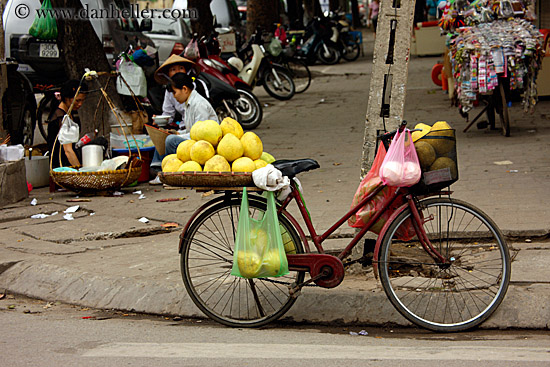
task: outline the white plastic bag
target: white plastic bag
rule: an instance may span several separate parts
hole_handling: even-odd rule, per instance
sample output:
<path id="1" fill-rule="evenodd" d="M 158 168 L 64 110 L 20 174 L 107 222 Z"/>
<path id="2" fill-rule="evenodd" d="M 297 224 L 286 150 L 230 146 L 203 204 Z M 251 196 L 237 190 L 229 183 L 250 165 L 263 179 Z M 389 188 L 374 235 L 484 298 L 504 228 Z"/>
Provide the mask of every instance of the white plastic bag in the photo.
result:
<path id="1" fill-rule="evenodd" d="M 259 169 L 255 170 L 252 174 L 253 180 L 255 185 L 260 188 L 267 191 L 278 191 L 289 186 L 290 184 L 290 179 L 286 176 L 283 177 L 281 171 L 277 169 L 272 165 L 268 163 L 268 165 Z"/>
<path id="2" fill-rule="evenodd" d="M 117 77 L 117 93 L 124 95 L 132 95 L 128 87 L 129 86 L 135 95 L 145 97 L 147 96 L 147 86 L 146 77 L 143 69 L 131 61 L 123 59 L 119 66 L 119 71 L 121 75 Z M 126 83 L 122 79 L 123 77 Z M 127 87 L 126 82 L 129 85 Z"/>
<path id="3" fill-rule="evenodd" d="M 61 145 L 74 143 L 78 142 L 80 133 L 79 126 L 68 116 L 70 115 L 65 115 L 63 118 L 61 127 L 59 133 L 58 140 Z"/>

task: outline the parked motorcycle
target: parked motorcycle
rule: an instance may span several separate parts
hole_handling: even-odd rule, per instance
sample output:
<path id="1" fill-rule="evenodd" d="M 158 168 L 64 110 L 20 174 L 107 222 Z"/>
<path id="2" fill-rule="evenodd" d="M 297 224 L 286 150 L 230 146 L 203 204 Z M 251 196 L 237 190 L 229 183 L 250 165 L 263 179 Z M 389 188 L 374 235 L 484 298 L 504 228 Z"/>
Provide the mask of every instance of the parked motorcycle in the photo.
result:
<path id="1" fill-rule="evenodd" d="M 359 57 L 361 41 L 360 32 L 353 32 L 348 21 L 342 18 L 343 14 L 333 13 L 329 15 L 332 23 L 331 30 L 332 28 L 332 35 L 330 39 L 336 46 L 344 59 L 347 61 L 354 61 Z"/>
<path id="2" fill-rule="evenodd" d="M 341 54 L 336 43 L 333 39 L 334 32 L 333 25 L 329 18 L 322 18 L 316 17 L 310 22 L 306 28 L 305 37 L 306 41 L 297 47 L 297 55 L 305 59 L 309 65 L 313 65 L 318 60 L 325 64 L 332 65 L 338 63 L 341 57 Z"/>
<path id="3" fill-rule="evenodd" d="M 260 30 L 257 30 L 243 46 L 238 52 L 239 57 L 232 57 L 227 61 L 239 71 L 238 76 L 252 87 L 256 85 L 262 85 L 269 95 L 280 100 L 289 100 L 295 95 L 295 85 L 292 78 L 284 66 L 273 62 L 265 57 L 266 50 L 264 48 Z"/>
<path id="4" fill-rule="evenodd" d="M 235 106 L 241 117 L 240 123 L 244 129 L 254 129 L 261 123 L 263 116 L 263 109 L 259 101 L 252 91 L 252 87 L 243 80 L 236 74 L 239 72 L 220 57 L 221 51 L 217 37 L 216 31 L 208 38 L 204 37 L 198 41 L 200 58 L 195 60 L 200 67 L 202 72 L 207 73 L 227 83 L 236 88 L 240 96 L 235 102 Z"/>

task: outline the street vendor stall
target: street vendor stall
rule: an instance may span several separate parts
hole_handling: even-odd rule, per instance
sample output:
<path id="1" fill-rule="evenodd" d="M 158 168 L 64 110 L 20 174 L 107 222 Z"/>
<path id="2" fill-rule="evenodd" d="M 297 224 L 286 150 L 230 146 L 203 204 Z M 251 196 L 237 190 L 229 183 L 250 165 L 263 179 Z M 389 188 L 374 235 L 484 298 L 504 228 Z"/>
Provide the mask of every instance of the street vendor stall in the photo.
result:
<path id="1" fill-rule="evenodd" d="M 463 1 L 449 1 L 440 23 L 441 28 L 449 32 L 448 36 L 449 54 L 451 60 L 453 76 L 455 80 L 455 91 L 460 112 L 463 116 L 468 117 L 468 112 L 480 103 L 484 105 L 483 109 L 466 128 L 466 132 L 484 112 L 487 115 L 491 128 L 495 128 L 495 114 L 499 115 L 504 136 L 510 136 L 510 118 L 508 109 L 512 104 L 512 95 L 521 95 L 523 107 L 526 112 L 532 112 L 537 100 L 536 81 L 544 53 L 542 35 L 531 22 L 533 18 L 526 6 L 528 2 L 501 0 L 478 0 L 471 3 Z"/>

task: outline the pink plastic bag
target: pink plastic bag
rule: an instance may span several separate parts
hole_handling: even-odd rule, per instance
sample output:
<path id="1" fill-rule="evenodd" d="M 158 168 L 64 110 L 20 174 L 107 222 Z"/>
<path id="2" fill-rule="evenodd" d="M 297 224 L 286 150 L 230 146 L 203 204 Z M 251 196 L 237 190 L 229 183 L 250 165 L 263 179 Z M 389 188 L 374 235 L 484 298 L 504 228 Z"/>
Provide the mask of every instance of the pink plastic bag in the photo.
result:
<path id="1" fill-rule="evenodd" d="M 184 57 L 190 60 L 196 60 L 200 57 L 199 48 L 197 41 L 198 40 L 192 39 L 187 45 L 184 50 L 184 52 L 183 57 Z"/>
<path id="2" fill-rule="evenodd" d="M 411 136 L 410 130 L 404 129 L 403 133 L 397 132 L 391 143 L 385 158 L 380 168 L 379 175 L 382 180 L 386 185 L 398 187 L 408 187 L 418 183 L 421 177 L 421 169 L 416 151 Z"/>
<path id="3" fill-rule="evenodd" d="M 398 188 L 395 187 L 385 186 L 378 194 L 354 215 L 348 219 L 349 226 L 357 228 L 364 227 L 375 214 L 384 207 L 393 196 Z M 386 151 L 382 143 L 378 150 L 371 168 L 360 184 L 354 196 L 351 207 L 354 208 L 357 204 L 381 185 L 383 184 L 378 174 L 382 163 L 386 155 Z M 379 234 L 385 224 L 395 210 L 405 203 L 402 197 L 398 197 L 371 227 L 368 231 Z M 406 241 L 410 240 L 417 234 L 409 217 L 404 224 L 399 227 L 396 234 L 396 238 Z"/>

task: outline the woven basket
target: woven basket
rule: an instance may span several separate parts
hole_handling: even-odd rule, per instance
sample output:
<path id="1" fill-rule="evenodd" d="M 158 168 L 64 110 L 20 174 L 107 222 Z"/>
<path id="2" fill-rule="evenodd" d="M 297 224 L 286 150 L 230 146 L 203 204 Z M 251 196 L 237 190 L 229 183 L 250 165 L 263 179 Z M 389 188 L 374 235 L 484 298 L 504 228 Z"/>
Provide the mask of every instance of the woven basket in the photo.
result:
<path id="1" fill-rule="evenodd" d="M 50 169 L 50 174 L 54 181 L 60 186 L 68 190 L 76 192 L 92 192 L 117 189 L 135 182 L 141 174 L 142 166 L 126 169 L 91 172 L 56 172 Z"/>
<path id="2" fill-rule="evenodd" d="M 160 181 L 165 184 L 172 186 L 195 187 L 231 187 L 254 186 L 252 174 L 248 172 L 161 172 L 159 175 Z"/>

